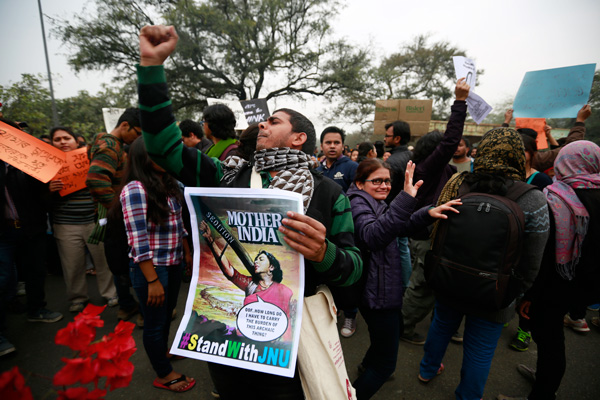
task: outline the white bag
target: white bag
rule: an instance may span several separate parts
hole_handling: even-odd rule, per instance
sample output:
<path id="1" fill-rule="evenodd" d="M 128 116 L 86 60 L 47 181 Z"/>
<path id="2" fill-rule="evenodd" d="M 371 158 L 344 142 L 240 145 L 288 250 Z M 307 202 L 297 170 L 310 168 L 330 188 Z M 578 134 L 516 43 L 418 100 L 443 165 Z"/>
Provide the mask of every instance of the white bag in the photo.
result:
<path id="1" fill-rule="evenodd" d="M 337 310 L 331 293 L 328 287 L 323 285 L 317 288 L 317 293 L 313 296 L 304 298 L 300 338 L 298 352 L 298 368 L 304 393 L 306 400 L 339 400 L 343 399 L 356 400 L 356 393 L 350 382 L 345 365 L 342 348 L 336 324 L 337 316 Z"/>

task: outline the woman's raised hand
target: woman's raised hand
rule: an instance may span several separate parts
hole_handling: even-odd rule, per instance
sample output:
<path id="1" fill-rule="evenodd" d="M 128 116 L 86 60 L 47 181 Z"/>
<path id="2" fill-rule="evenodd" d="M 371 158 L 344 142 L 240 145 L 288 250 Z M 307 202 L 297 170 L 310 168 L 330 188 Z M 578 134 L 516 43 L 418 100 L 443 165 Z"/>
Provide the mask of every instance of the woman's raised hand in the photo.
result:
<path id="1" fill-rule="evenodd" d="M 454 206 L 462 205 L 461 199 L 455 199 L 434 208 L 431 208 L 428 212 L 431 217 L 441 219 L 446 219 L 449 217 L 443 213 L 451 211 L 459 214 L 459 212 Z"/>
<path id="2" fill-rule="evenodd" d="M 419 188 L 423 185 L 423 180 L 420 180 L 413 185 L 413 177 L 416 165 L 411 161 L 407 162 L 407 167 L 405 173 L 404 187 L 404 191 L 411 196 L 415 197 Z"/>

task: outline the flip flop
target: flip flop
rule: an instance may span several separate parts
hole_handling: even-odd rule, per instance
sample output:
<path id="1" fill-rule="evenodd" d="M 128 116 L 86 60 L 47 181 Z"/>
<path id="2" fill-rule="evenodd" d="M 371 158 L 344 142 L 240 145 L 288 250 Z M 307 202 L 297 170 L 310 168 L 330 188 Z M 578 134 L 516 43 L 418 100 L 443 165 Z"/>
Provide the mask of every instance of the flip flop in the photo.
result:
<path id="1" fill-rule="evenodd" d="M 186 392 L 192 389 L 196 385 L 196 380 L 189 382 L 188 386 L 183 389 L 179 390 L 175 390 L 170 387 L 175 384 L 186 380 L 186 377 L 183 373 L 180 377 L 170 381 L 163 384 L 163 383 L 158 382 L 158 378 L 154 379 L 153 386 L 156 388 L 167 390 L 177 393 L 181 393 Z"/>
<path id="2" fill-rule="evenodd" d="M 187 359 L 186 358 L 185 356 L 178 355 L 174 355 L 169 353 L 167 356 L 168 359 L 172 361 Z"/>

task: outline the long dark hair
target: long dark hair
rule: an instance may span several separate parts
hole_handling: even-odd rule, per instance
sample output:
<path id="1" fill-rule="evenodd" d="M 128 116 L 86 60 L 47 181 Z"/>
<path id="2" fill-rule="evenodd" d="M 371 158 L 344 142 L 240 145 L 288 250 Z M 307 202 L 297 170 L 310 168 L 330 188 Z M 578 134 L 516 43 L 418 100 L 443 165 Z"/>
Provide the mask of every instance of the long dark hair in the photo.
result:
<path id="1" fill-rule="evenodd" d="M 428 133 L 418 140 L 418 141 L 413 152 L 412 161 L 417 165 L 431 155 L 435 149 L 443 139 L 443 135 L 439 130 L 435 130 Z"/>
<path id="2" fill-rule="evenodd" d="M 283 277 L 283 273 L 281 269 L 279 261 L 275 257 L 274 255 L 262 249 L 255 258 L 255 262 L 260 255 L 264 254 L 268 258 L 270 265 L 274 268 L 272 272 L 272 280 L 278 283 L 281 283 Z M 260 279 L 259 275 L 253 273 L 253 281 L 257 284 Z"/>
<path id="3" fill-rule="evenodd" d="M 146 190 L 148 207 L 147 215 L 147 219 L 158 225 L 164 224 L 167 220 L 171 212 L 168 202 L 168 197 L 175 197 L 181 204 L 183 201 L 182 193 L 177 181 L 167 173 L 161 173 L 157 171 L 155 165 L 149 157 L 142 137 L 138 137 L 131 145 L 129 151 L 127 164 L 122 182 L 123 187 L 131 181 L 140 181 Z"/>

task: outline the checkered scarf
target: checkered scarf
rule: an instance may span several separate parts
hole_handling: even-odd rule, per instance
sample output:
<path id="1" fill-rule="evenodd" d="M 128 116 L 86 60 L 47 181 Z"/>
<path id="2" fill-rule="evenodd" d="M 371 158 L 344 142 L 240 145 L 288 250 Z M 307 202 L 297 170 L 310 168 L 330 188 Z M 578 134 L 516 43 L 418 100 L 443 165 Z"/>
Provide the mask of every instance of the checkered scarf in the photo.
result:
<path id="1" fill-rule="evenodd" d="M 254 157 L 254 166 L 257 172 L 266 171 L 278 171 L 270 183 L 269 188 L 275 188 L 300 193 L 303 198 L 304 212 L 306 212 L 312 198 L 314 190 L 314 178 L 310 172 L 311 160 L 310 156 L 300 150 L 291 149 L 287 148 L 277 148 L 265 149 L 255 152 Z M 241 167 L 248 162 L 236 156 L 231 156 L 226 159 L 223 164 L 224 168 L 224 175 L 222 180 L 228 183 L 231 182 Z"/>

